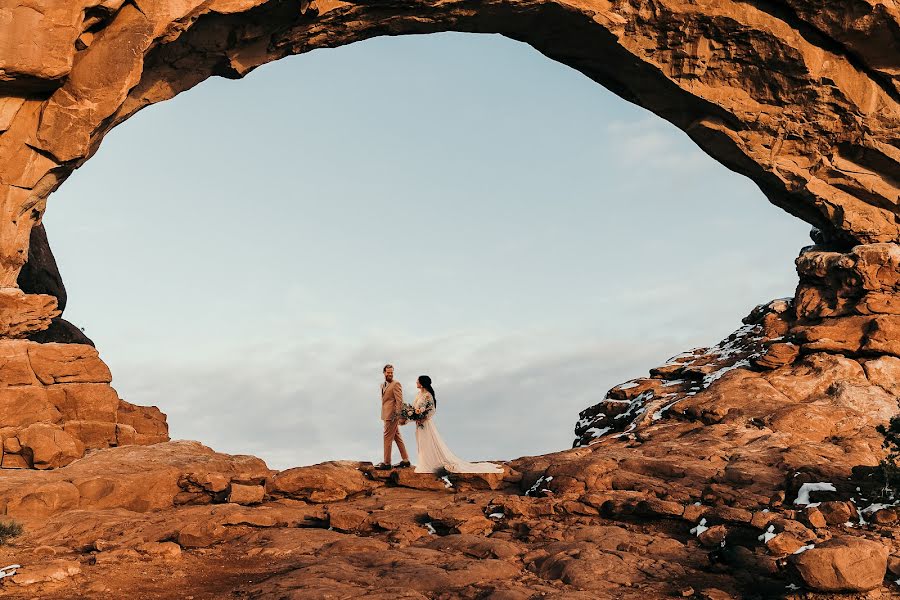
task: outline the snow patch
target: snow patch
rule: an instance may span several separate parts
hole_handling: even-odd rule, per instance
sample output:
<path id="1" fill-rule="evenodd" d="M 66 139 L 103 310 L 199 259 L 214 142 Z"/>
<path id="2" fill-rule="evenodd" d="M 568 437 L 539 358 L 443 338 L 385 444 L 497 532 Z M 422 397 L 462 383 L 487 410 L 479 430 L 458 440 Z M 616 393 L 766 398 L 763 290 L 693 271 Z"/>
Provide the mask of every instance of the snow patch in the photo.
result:
<path id="1" fill-rule="evenodd" d="M 873 514 L 879 510 L 886 508 L 890 508 L 894 505 L 879 503 L 874 503 L 860 510 L 860 513 L 866 515 Z"/>
<path id="2" fill-rule="evenodd" d="M 766 531 L 762 535 L 758 536 L 758 540 L 764 543 L 767 543 L 777 535 L 774 531 L 774 525 L 769 525 Z"/>
<path id="3" fill-rule="evenodd" d="M 552 481 L 553 477 L 551 476 L 541 476 L 525 493 L 526 496 L 531 496 L 539 492 L 546 491 L 551 491 L 546 488 L 542 488 L 543 485 Z"/>
<path id="4" fill-rule="evenodd" d="M 795 505 L 814 507 L 819 505 L 819 503 L 810 503 L 810 492 L 821 491 L 836 491 L 836 489 L 832 483 L 821 482 L 819 483 L 803 483 L 798 493 L 797 499 L 794 502 Z"/>
<path id="5" fill-rule="evenodd" d="M 684 398 L 680 398 L 665 406 L 653 413 L 652 417 L 651 417 L 653 421 L 657 421 L 662 419 L 666 412 L 676 404 Z"/>
<path id="6" fill-rule="evenodd" d="M 705 518 L 702 518 L 700 522 L 695 527 L 691 528 L 689 532 L 690 534 L 698 536 L 709 529 L 706 525 L 707 522 Z"/>
<path id="7" fill-rule="evenodd" d="M 703 384 L 705 388 L 709 387 L 714 382 L 723 376 L 728 372 L 736 369 L 750 366 L 750 363 L 748 359 L 741 359 L 733 364 L 722 368 L 706 375 L 703 379 Z"/>
<path id="8" fill-rule="evenodd" d="M 586 431 L 584 435 L 590 434 L 594 438 L 591 443 L 598 440 L 602 436 L 612 430 L 612 427 L 605 427 L 600 429 L 592 428 Z"/>

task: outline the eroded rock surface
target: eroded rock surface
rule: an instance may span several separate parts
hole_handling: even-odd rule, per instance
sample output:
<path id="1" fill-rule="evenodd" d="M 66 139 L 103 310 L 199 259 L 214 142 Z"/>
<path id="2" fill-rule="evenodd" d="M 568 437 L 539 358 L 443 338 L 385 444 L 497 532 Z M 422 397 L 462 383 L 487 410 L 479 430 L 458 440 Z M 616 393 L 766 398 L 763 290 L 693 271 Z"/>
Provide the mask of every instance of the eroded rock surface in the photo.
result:
<path id="1" fill-rule="evenodd" d="M 0 467 L 49 469 L 63 466 L 84 455 L 87 450 L 134 444 L 152 444 L 168 440 L 168 430 L 164 414 L 154 407 L 139 407 L 123 401 L 110 385 L 111 373 L 93 346 L 78 344 L 40 343 L 26 340 L 0 340 L 0 437 L 2 444 Z"/>
<path id="2" fill-rule="evenodd" d="M 745 598 L 802 597 L 803 590 L 857 592 L 881 588 L 890 556 L 900 552 L 892 526 L 858 518 L 870 508 L 863 498 L 877 487 L 863 477 L 837 482 L 836 491 L 803 492 L 789 477 L 768 486 L 773 498 L 759 496 L 760 486 L 722 481 L 723 465 L 710 465 L 708 456 L 669 457 L 665 445 L 651 453 L 657 425 L 647 426 L 642 457 L 632 452 L 635 441 L 597 444 L 549 455 L 511 461 L 488 487 L 472 475 L 402 477 L 409 470 L 373 471 L 371 463 L 333 462 L 274 473 L 256 458 L 218 454 L 194 441 L 103 449 L 54 471 L 18 471 L 0 481 L 5 516 L 23 523 L 26 532 L 0 548 L 0 560 L 22 565 L 16 576 L 0 584 L 0 597 L 121 597 L 138 588 L 147 599 L 182 597 L 316 598 L 321 597 L 436 598 Z M 822 503 L 817 508 L 798 504 L 799 496 Z"/>
<path id="3" fill-rule="evenodd" d="M 336 46 L 375 36 L 453 31 L 503 34 L 530 44 L 548 56 L 576 68 L 628 100 L 640 104 L 685 130 L 704 150 L 729 167 L 752 178 L 775 204 L 818 227 L 827 244 L 899 242 L 900 226 L 897 220 L 900 160 L 900 91 L 897 52 L 900 11 L 894 3 L 857 0 L 823 5 L 797 0 L 785 2 L 691 2 L 667 0 L 649 5 L 633 0 L 561 3 L 550 0 L 494 0 L 474 6 L 461 0 L 439 2 L 418 0 L 402 3 L 323 1 L 210 0 L 162 1 L 82 0 L 64 3 L 40 1 L 6 3 L 0 10 L 0 223 L 0 287 L 14 286 L 27 255 L 31 229 L 40 222 L 48 195 L 96 150 L 106 132 L 144 107 L 170 98 L 213 75 L 237 78 L 266 62 L 318 48 Z"/>
<path id="4" fill-rule="evenodd" d="M 0 479 L 0 513 L 25 525 L 25 533 L 0 550 L 0 559 L 23 566 L 1 586 L 0 597 L 117 597 L 139 588 L 146 598 L 292 597 L 473 598 L 804 598 L 806 593 L 891 593 L 889 567 L 900 563 L 897 510 L 877 466 L 884 453 L 877 427 L 897 412 L 900 357 L 887 353 L 826 351 L 797 329 L 856 316 L 800 318 L 792 298 L 757 306 L 737 332 L 716 346 L 684 353 L 642 378 L 613 388 L 603 402 L 583 412 L 574 449 L 507 462 L 503 474 L 418 474 L 409 469 L 380 472 L 367 463 L 340 461 L 273 472 L 258 458 L 221 455 L 192 441 L 93 449 L 80 459 L 58 432 L 88 432 L 73 425 L 116 416 L 116 427 L 148 432 L 161 423 L 152 410 L 128 405 L 107 391 L 109 374 L 91 347 L 8 340 L 7 389 L 44 389 L 32 401 L 34 415 L 3 441 L 4 461 L 29 458 L 31 467 L 57 466 L 50 470 L 19 469 Z M 95 386 L 93 394 L 68 396 L 68 386 Z M 10 409 L 7 422 L 24 414 Z M 72 418 L 56 429 L 47 423 Z"/>
<path id="5" fill-rule="evenodd" d="M 0 6 L 0 462 L 0 513 L 23 524 L 26 532 L 0 548 L 3 564 L 20 564 L 17 575 L 0 580 L 0 598 L 141 597 L 318 597 L 523 599 L 772 598 L 834 593 L 892 594 L 900 569 L 897 511 L 877 464 L 884 454 L 877 428 L 896 413 L 900 378 L 900 182 L 899 8 L 891 2 L 596 0 L 570 3 L 530 0 L 367 2 L 288 0 L 82 0 L 13 2 Z M 579 416 L 574 449 L 509 462 L 501 475 L 436 477 L 402 470 L 383 474 L 362 463 L 335 462 L 272 473 L 258 458 L 224 456 L 193 442 L 169 442 L 163 413 L 119 400 L 100 356 L 60 315 L 66 294 L 40 224 L 49 194 L 96 151 L 106 133 L 147 105 L 164 101 L 214 75 L 238 78 L 270 60 L 379 35 L 425 33 L 448 30 L 503 34 L 526 42 L 675 124 L 724 165 L 752 178 L 774 204 L 817 227 L 797 262 L 800 284 L 794 297 L 759 306 L 728 340 L 679 355 L 646 376 L 618 386 Z"/>

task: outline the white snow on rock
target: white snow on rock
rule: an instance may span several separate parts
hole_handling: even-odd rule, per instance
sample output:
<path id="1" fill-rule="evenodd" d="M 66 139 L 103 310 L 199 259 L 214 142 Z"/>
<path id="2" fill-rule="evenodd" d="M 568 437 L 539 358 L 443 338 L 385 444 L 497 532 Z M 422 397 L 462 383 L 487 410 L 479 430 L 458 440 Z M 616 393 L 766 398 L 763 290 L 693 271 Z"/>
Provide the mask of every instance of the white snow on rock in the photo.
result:
<path id="1" fill-rule="evenodd" d="M 16 575 L 16 571 L 22 567 L 18 564 L 11 564 L 0 569 L 0 579 L 11 576 Z"/>
<path id="2" fill-rule="evenodd" d="M 893 507 L 893 505 L 881 503 L 874 503 L 860 510 L 860 513 L 864 515 L 872 514 L 882 509 L 889 508 Z"/>
<path id="3" fill-rule="evenodd" d="M 666 412 L 681 400 L 681 398 L 677 400 L 670 403 L 653 413 L 652 418 L 653 421 L 657 421 L 663 418 Z"/>
<path id="4" fill-rule="evenodd" d="M 700 522 L 694 527 L 690 529 L 689 533 L 698 536 L 710 528 L 706 526 L 707 521 L 703 517 Z"/>
<path id="5" fill-rule="evenodd" d="M 812 507 L 820 505 L 818 503 L 810 503 L 810 492 L 821 491 L 836 491 L 836 489 L 832 483 L 821 482 L 819 483 L 803 483 L 798 493 L 797 499 L 793 502 L 796 505 Z"/>
<path id="6" fill-rule="evenodd" d="M 703 384 L 705 388 L 710 386 L 714 382 L 730 371 L 736 369 L 750 366 L 750 361 L 746 359 L 741 359 L 731 365 L 722 368 L 703 377 Z"/>
<path id="7" fill-rule="evenodd" d="M 545 484 L 550 482 L 554 478 L 551 476 L 541 476 L 525 493 L 526 496 L 531 496 L 539 492 L 544 491 L 549 491 L 548 489 L 541 487 Z"/>
<path id="8" fill-rule="evenodd" d="M 605 427 L 600 429 L 596 428 L 592 428 L 586 431 L 585 434 L 590 434 L 593 438 L 590 443 L 598 442 L 601 437 L 607 433 L 612 430 L 612 427 Z"/>
<path id="9" fill-rule="evenodd" d="M 758 536 L 758 540 L 764 543 L 767 543 L 777 535 L 774 531 L 774 525 L 769 525 L 768 529 L 762 535 Z"/>

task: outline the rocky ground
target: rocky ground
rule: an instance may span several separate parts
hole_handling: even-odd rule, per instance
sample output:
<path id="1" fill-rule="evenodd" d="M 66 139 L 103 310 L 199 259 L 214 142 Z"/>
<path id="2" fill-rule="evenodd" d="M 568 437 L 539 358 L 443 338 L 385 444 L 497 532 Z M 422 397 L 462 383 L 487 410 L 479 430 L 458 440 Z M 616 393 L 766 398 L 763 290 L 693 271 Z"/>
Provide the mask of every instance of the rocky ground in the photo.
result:
<path id="1" fill-rule="evenodd" d="M 828 500 L 815 509 L 798 510 L 792 494 L 762 504 L 737 492 L 726 498 L 691 465 L 667 460 L 632 460 L 616 466 L 608 448 L 598 445 L 510 463 L 505 475 L 448 476 L 446 480 L 401 469 L 390 473 L 373 472 L 368 464 L 337 462 L 270 473 L 258 459 L 220 455 L 194 442 L 171 442 L 152 446 L 102 450 L 54 472 L 24 471 L 20 483 L 3 490 L 10 503 L 6 514 L 23 524 L 26 532 L 0 549 L 0 562 L 23 566 L 0 587 L 0 597 L 61 598 L 378 598 L 751 598 L 802 597 L 808 587 L 874 590 L 863 598 L 889 597 L 893 583 L 881 588 L 889 555 L 896 552 L 894 510 L 860 515 L 862 501 Z M 813 499 L 842 498 L 839 492 L 813 494 Z M 796 556 L 791 553 L 808 544 L 816 546 Z M 550 464 L 556 476 L 545 475 Z"/>
<path id="2" fill-rule="evenodd" d="M 108 369 L 88 343 L 50 343 L 33 339 L 0 339 L 0 524 L 17 522 L 24 530 L 0 548 L 0 576 L 0 598 L 449 598 L 510 600 L 546 598 L 871 598 L 900 597 L 900 526 L 894 498 L 878 465 L 885 455 L 880 427 L 899 411 L 900 378 L 900 245 L 870 244 L 839 252 L 811 245 L 796 260 L 800 282 L 795 298 L 772 301 L 753 310 L 735 333 L 714 346 L 685 352 L 641 377 L 612 388 L 601 401 L 580 413 L 572 450 L 509 461 L 502 475 L 416 475 L 412 470 L 374 471 L 370 463 L 342 462 L 272 471 L 257 457 L 220 455 L 196 442 L 169 442 L 164 415 L 153 407 L 137 407 L 117 398 Z M 0 295 L 10 338 L 39 326 L 48 331 L 59 311 L 36 316 L 19 309 L 24 295 L 11 290 Z"/>
<path id="3" fill-rule="evenodd" d="M 110 373 L 91 346 L 4 339 L 0 365 L 3 453 L 0 472 L 0 522 L 18 522 L 24 531 L 0 548 L 0 563 L 18 566 L 0 581 L 1 598 L 469 598 L 473 599 L 598 598 L 874 598 L 900 596 L 900 547 L 897 509 L 878 466 L 885 453 L 877 427 L 897 413 L 900 385 L 899 329 L 893 313 L 900 249 L 874 244 L 843 253 L 808 247 L 798 259 L 798 296 L 756 307 L 736 332 L 713 347 L 687 351 L 642 377 L 620 385 L 580 414 L 572 450 L 509 461 L 503 475 L 418 475 L 410 470 L 374 471 L 369 463 L 330 463 L 275 472 L 255 457 L 221 455 L 195 442 L 167 442 L 165 418 L 157 409 L 128 405 L 109 387 Z"/>
<path id="4" fill-rule="evenodd" d="M 334 462 L 276 472 L 254 457 L 221 455 L 193 441 L 95 449 L 64 467 L 50 470 L 2 470 L 0 489 L 6 517 L 22 524 L 25 531 L 0 548 L 0 563 L 22 565 L 0 583 L 0 597 L 21 598 L 468 598 L 472 599 L 595 598 L 882 598 L 900 596 L 900 525 L 877 466 L 884 453 L 876 427 L 896 412 L 900 358 L 808 349 L 791 301 L 777 301 L 758 308 L 735 334 L 713 348 L 685 353 L 640 379 L 615 387 L 603 402 L 582 412 L 574 449 L 507 462 L 504 475 L 421 475 L 408 470 L 374 471 L 369 463 Z"/>

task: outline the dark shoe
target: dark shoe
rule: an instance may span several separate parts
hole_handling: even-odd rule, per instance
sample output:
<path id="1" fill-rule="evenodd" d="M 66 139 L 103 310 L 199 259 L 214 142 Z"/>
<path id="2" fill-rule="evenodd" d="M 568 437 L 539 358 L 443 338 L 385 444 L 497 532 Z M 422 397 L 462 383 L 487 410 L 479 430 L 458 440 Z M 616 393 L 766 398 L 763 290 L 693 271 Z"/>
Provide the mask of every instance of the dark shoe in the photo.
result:
<path id="1" fill-rule="evenodd" d="M 411 467 L 411 465 L 410 461 L 401 461 L 401 462 L 397 464 L 395 468 L 407 468 Z"/>
<path id="2" fill-rule="evenodd" d="M 392 465 L 384 463 L 380 463 L 374 467 L 377 470 L 388 470 L 392 469 Z"/>

